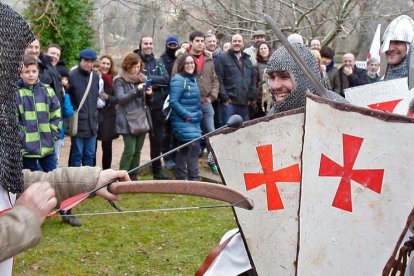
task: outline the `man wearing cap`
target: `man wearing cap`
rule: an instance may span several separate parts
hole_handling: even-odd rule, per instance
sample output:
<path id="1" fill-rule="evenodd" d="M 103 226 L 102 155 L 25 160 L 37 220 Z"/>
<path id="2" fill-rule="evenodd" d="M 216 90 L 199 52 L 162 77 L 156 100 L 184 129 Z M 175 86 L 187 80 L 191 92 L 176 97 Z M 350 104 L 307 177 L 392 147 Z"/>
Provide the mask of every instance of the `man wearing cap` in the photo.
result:
<path id="1" fill-rule="evenodd" d="M 265 42 L 266 40 L 266 35 L 265 31 L 261 30 L 258 30 L 253 32 L 253 45 L 248 48 L 244 49 L 244 53 L 248 54 L 252 63 L 253 66 L 256 66 L 257 62 L 256 60 L 257 48 L 260 42 Z"/>
<path id="2" fill-rule="evenodd" d="M 79 66 L 69 72 L 69 83 L 68 94 L 70 95 L 71 101 L 75 110 L 79 108 L 80 103 L 86 91 L 91 73 L 92 75 L 92 80 L 88 94 L 79 112 L 78 127 L 78 134 L 72 138 L 71 151 L 71 156 L 69 164 L 72 167 L 79 167 L 82 165 L 93 166 L 93 161 L 95 154 L 95 149 L 98 121 L 98 116 L 97 101 L 99 94 L 99 76 L 92 70 L 94 61 L 96 60 L 97 56 L 93 49 L 84 49 L 80 51 L 79 58 Z"/>
<path id="3" fill-rule="evenodd" d="M 69 87 L 67 93 L 69 94 L 74 110 L 79 110 L 78 121 L 78 130 L 77 135 L 71 138 L 71 153 L 69 163 L 69 167 L 93 166 L 93 161 L 95 157 L 95 152 L 98 124 L 98 114 L 97 101 L 99 94 L 99 77 L 96 72 L 92 70 L 94 62 L 97 58 L 96 52 L 92 49 L 82 49 L 79 54 L 79 66 L 69 72 Z M 73 226 L 81 226 L 80 221 L 68 211 L 68 216 L 63 220 Z M 79 106 L 85 93 L 88 93 L 84 102 L 80 109 Z M 92 77 L 89 91 L 86 91 L 91 76 Z"/>
<path id="4" fill-rule="evenodd" d="M 409 16 L 405 15 L 401 15 L 392 21 L 384 32 L 382 45 L 381 46 L 381 52 L 385 53 L 387 60 L 388 65 L 385 73 L 384 80 L 389 80 L 406 77 L 408 76 L 408 71 L 407 55 L 411 44 L 414 38 L 414 22 Z"/>

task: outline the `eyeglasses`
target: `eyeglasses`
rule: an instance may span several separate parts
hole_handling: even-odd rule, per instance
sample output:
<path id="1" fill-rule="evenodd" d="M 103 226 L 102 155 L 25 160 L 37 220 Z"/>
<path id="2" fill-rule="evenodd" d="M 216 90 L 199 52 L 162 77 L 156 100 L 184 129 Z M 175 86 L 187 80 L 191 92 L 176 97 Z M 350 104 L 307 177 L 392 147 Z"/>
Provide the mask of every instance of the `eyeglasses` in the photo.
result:
<path id="1" fill-rule="evenodd" d="M 185 62 L 185 65 L 194 65 L 196 63 L 192 62 Z"/>

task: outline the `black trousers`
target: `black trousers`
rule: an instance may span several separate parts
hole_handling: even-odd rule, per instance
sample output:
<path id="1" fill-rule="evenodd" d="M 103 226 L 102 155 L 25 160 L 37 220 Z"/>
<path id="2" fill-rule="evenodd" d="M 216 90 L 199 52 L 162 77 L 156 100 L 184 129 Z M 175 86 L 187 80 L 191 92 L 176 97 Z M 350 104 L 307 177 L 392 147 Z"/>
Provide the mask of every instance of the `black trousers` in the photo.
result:
<path id="1" fill-rule="evenodd" d="M 198 162 L 200 151 L 200 145 L 199 141 L 196 141 L 181 149 L 177 152 L 176 159 L 175 175 L 177 180 L 191 180 L 195 181 L 200 180 L 199 175 Z M 186 142 L 181 142 L 182 144 Z"/>
<path id="2" fill-rule="evenodd" d="M 101 141 L 102 155 L 102 168 L 105 169 L 109 169 L 111 168 L 112 158 L 112 140 L 107 140 L 109 141 Z"/>
<path id="3" fill-rule="evenodd" d="M 150 135 L 150 153 L 151 159 L 153 159 L 161 155 L 162 151 L 162 147 L 164 128 L 164 121 L 163 114 L 161 109 L 157 109 L 155 110 L 151 110 L 152 125 L 152 129 Z M 151 164 L 153 174 L 159 173 L 161 170 L 161 160 L 157 160 Z"/>

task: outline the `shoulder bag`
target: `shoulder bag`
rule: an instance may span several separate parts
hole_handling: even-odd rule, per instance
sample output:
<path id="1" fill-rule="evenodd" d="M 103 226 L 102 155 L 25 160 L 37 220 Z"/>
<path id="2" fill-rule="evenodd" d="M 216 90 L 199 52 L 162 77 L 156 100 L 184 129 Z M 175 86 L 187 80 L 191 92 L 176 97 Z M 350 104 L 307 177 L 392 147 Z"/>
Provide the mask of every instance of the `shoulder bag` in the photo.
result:
<path id="1" fill-rule="evenodd" d="M 145 94 L 143 91 L 143 105 L 138 108 L 128 112 L 126 112 L 126 117 L 129 128 L 132 135 L 136 135 L 143 134 L 150 131 L 150 114 L 149 114 L 145 99 Z"/>
<path id="2" fill-rule="evenodd" d="M 93 77 L 93 70 L 90 74 L 89 81 L 86 89 L 82 99 L 77 110 L 75 110 L 72 116 L 69 120 L 69 135 L 72 136 L 72 137 L 77 135 L 78 129 L 78 119 L 79 111 L 82 107 L 85 101 L 90 89 Z"/>

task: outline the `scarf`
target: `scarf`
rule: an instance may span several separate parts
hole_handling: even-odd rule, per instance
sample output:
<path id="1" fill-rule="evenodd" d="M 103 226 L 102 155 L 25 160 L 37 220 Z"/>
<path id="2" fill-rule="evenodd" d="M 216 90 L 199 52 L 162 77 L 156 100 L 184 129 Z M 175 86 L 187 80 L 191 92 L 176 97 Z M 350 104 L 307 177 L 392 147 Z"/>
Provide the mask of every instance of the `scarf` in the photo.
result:
<path id="1" fill-rule="evenodd" d="M 113 87 L 113 76 L 112 74 L 108 72 L 109 73 L 102 73 L 102 79 L 104 82 L 104 92 L 109 95 L 113 95 L 114 94 Z"/>

